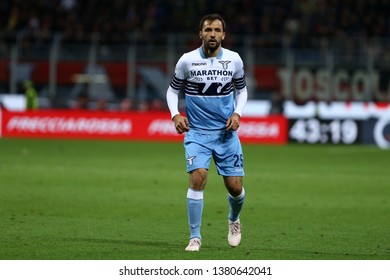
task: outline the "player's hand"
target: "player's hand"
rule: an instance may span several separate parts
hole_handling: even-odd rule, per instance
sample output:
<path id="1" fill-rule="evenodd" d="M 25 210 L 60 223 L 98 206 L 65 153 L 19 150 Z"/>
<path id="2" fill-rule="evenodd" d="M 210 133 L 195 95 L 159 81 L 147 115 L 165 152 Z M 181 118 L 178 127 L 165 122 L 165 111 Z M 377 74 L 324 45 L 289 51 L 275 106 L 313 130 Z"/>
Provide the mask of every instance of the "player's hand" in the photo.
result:
<path id="1" fill-rule="evenodd" d="M 240 115 L 236 113 L 233 113 L 231 117 L 227 120 L 226 125 L 226 129 L 228 130 L 232 130 L 236 131 L 239 128 L 240 124 Z"/>
<path id="2" fill-rule="evenodd" d="M 181 133 L 188 132 L 189 130 L 189 126 L 188 120 L 186 117 L 182 116 L 179 114 L 178 114 L 173 117 L 173 119 L 175 128 L 178 134 L 183 134 Z"/>

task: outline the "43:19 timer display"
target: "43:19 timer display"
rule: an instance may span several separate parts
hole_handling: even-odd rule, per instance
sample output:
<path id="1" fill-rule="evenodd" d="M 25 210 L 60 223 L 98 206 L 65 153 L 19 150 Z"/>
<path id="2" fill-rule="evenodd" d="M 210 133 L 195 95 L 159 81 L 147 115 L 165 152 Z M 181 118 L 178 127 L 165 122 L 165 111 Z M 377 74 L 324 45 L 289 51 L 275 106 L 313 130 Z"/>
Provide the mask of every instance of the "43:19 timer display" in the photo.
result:
<path id="1" fill-rule="evenodd" d="M 289 137 L 291 141 L 296 141 L 300 143 L 320 143 L 324 144 L 328 143 L 339 144 L 352 144 L 357 142 L 358 138 L 358 125 L 356 121 L 347 119 L 345 120 L 338 119 L 332 120 L 322 120 L 314 118 L 304 119 L 290 120 Z"/>

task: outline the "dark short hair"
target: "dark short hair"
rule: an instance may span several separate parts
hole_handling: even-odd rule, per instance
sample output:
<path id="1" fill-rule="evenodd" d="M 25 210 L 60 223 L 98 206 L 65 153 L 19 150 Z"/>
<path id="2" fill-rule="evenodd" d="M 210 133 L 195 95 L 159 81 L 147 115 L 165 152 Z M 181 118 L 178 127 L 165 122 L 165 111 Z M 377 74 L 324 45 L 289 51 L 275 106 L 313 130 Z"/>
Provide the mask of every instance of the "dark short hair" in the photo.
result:
<path id="1" fill-rule="evenodd" d="M 200 22 L 199 29 L 199 31 L 201 31 L 203 27 L 203 25 L 205 21 L 209 21 L 220 20 L 222 24 L 223 30 L 224 33 L 226 30 L 226 24 L 223 18 L 220 14 L 216 13 L 212 13 L 214 14 L 208 14 L 203 17 Z"/>

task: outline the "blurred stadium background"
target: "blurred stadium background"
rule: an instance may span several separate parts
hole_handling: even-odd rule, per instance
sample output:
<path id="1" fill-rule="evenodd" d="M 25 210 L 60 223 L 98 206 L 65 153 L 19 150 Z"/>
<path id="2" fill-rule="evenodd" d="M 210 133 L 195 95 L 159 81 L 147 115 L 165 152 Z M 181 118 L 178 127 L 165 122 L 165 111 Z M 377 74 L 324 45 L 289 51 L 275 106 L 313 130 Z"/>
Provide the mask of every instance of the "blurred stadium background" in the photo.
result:
<path id="1" fill-rule="evenodd" d="M 1 259 L 119 259 L 228 259 L 390 259 L 389 176 L 388 168 L 390 143 L 390 0 L 228 0 L 224 1 L 134 0 L 0 0 L 0 179 Z M 188 179 L 183 168 L 182 136 L 175 133 L 165 102 L 165 95 L 176 61 L 183 53 L 199 46 L 198 23 L 203 14 L 219 12 L 226 18 L 228 31 L 224 46 L 238 51 L 245 62 L 249 97 L 238 132 L 245 148 L 246 184 L 249 194 L 245 214 L 245 241 L 236 251 L 226 247 L 225 218 L 226 197 L 221 195 L 220 181 L 214 169 L 210 174 L 208 209 L 205 213 L 205 249 L 196 256 L 186 254 L 183 249 L 188 234 L 184 199 Z M 43 141 L 39 138 L 86 138 L 98 141 Z M 159 141 L 158 145 L 144 141 L 99 141 L 103 139 Z M 245 145 L 249 143 L 282 145 Z M 179 105 L 184 109 L 184 95 Z"/>
<path id="2" fill-rule="evenodd" d="M 198 22 L 205 13 L 220 12 L 227 20 L 227 37 L 223 45 L 239 52 L 245 62 L 250 100 L 245 112 L 245 116 L 262 118 L 274 115 L 285 117 L 288 121 L 287 141 L 311 143 L 374 144 L 387 149 L 390 145 L 390 2 L 386 0 L 301 0 L 257 1 L 253 0 L 197 1 L 156 0 L 152 1 L 98 0 L 91 1 L 69 0 L 15 0 L 0 2 L 0 96 L 4 109 L 24 111 L 26 94 L 37 94 L 37 108 L 42 109 L 143 112 L 148 111 L 166 111 L 165 94 L 177 59 L 185 52 L 199 46 Z M 4 123 L 3 136 L 7 135 Z"/>

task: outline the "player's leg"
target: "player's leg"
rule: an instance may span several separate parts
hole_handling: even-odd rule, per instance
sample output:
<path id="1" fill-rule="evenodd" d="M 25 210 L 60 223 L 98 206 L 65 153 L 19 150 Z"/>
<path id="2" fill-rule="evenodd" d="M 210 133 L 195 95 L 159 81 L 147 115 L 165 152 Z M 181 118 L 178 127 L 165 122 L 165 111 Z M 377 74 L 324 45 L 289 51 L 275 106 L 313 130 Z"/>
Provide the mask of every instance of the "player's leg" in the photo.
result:
<path id="1" fill-rule="evenodd" d="M 245 197 L 245 191 L 242 185 L 242 177 L 230 176 L 224 176 L 225 185 L 229 193 L 228 198 L 230 209 L 228 217 L 228 242 L 233 248 L 239 245 L 241 241 L 241 223 L 239 218 L 242 207 L 244 203 Z"/>
<path id="2" fill-rule="evenodd" d="M 201 244 L 201 226 L 203 207 L 203 194 L 207 181 L 208 170 L 211 158 L 211 151 L 198 144 L 203 140 L 200 135 L 194 135 L 194 133 L 188 132 L 184 143 L 186 155 L 187 171 L 189 174 L 189 187 L 187 193 L 187 205 L 188 221 L 190 232 L 190 240 L 189 244 L 186 248 L 187 251 L 199 251 Z"/>
<path id="3" fill-rule="evenodd" d="M 241 232 L 240 213 L 244 203 L 245 197 L 245 191 L 243 187 L 244 165 L 244 161 L 242 147 L 237 134 L 235 133 L 225 135 L 225 137 L 221 138 L 221 142 L 216 151 L 214 156 L 219 174 L 223 175 L 225 186 L 228 192 L 228 201 L 230 208 L 228 216 L 228 227 L 229 225 L 228 240 L 229 244 L 234 247 L 239 245 L 241 240 Z"/>
<path id="4" fill-rule="evenodd" d="M 244 203 L 245 195 L 245 191 L 243 187 L 242 181 L 242 177 L 238 176 L 224 176 L 224 182 L 229 194 L 228 195 L 228 200 L 230 207 L 229 216 L 228 214 L 228 219 L 233 222 L 239 220 L 239 215 L 241 211 L 241 209 Z"/>
<path id="5" fill-rule="evenodd" d="M 188 221 L 190 232 L 190 240 L 189 244 L 186 248 L 187 251 L 199 251 L 201 244 L 201 225 L 203 209 L 203 194 L 204 190 L 207 180 L 207 170 L 203 168 L 199 168 L 190 172 L 189 188 L 187 194 L 187 205 Z"/>
<path id="6" fill-rule="evenodd" d="M 207 181 L 207 169 L 201 168 L 191 171 L 189 177 L 190 177 L 189 188 L 187 194 L 187 202 L 188 222 L 190 230 L 190 239 L 197 238 L 202 239 L 200 230 L 201 226 L 204 199 L 203 198 L 204 189 Z"/>

